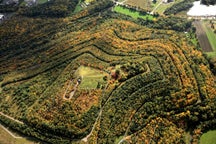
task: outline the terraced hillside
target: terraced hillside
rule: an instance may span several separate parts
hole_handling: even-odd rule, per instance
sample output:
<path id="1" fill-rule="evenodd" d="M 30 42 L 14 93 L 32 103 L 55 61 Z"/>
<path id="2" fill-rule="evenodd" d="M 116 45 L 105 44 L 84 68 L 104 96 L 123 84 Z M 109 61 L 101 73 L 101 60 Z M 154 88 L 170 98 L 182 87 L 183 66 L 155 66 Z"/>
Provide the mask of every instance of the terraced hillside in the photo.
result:
<path id="1" fill-rule="evenodd" d="M 23 133 L 51 143 L 169 143 L 185 143 L 189 141 L 197 142 L 202 132 L 215 125 L 216 107 L 215 103 L 216 90 L 214 77 L 210 71 L 208 63 L 200 51 L 190 43 L 184 33 L 166 30 L 151 29 L 123 19 L 110 17 L 105 11 L 92 13 L 84 10 L 72 16 L 64 18 L 49 18 L 45 20 L 39 17 L 35 18 L 19 16 L 0 25 L 0 94 L 0 121 Z"/>

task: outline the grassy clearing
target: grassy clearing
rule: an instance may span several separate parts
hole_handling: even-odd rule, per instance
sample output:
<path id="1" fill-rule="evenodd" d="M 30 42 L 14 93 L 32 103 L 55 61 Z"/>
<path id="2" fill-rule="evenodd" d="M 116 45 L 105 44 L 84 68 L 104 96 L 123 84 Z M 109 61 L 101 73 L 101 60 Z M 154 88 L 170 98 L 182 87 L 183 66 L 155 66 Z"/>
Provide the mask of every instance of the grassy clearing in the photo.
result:
<path id="1" fill-rule="evenodd" d="M 138 11 L 134 11 L 136 12 L 130 10 L 130 9 L 125 8 L 121 6 L 115 6 L 113 10 L 119 13 L 120 13 L 130 16 L 135 19 L 139 18 L 152 20 L 155 18 L 151 15 L 141 15 Z"/>
<path id="2" fill-rule="evenodd" d="M 209 20 L 205 20 L 207 21 L 203 21 L 202 24 L 207 36 L 213 50 L 213 52 L 208 52 L 206 53 L 210 59 L 211 58 L 216 57 L 216 34 L 214 33 L 212 28 L 210 28 L 210 24 Z"/>
<path id="3" fill-rule="evenodd" d="M 202 23 L 205 31 L 209 40 L 212 47 L 215 52 L 216 50 L 216 34 L 214 33 L 212 28 L 210 28 L 210 26 L 209 21 L 205 21 Z"/>
<path id="4" fill-rule="evenodd" d="M 98 83 L 102 84 L 106 83 L 103 79 L 104 76 L 108 74 L 104 72 L 90 67 L 80 66 L 82 67 L 79 67 L 75 75 L 78 77 L 82 77 L 82 81 L 80 85 L 79 84 L 79 88 L 84 89 L 88 88 L 89 89 L 93 89 L 97 88 L 98 84 Z"/>
<path id="5" fill-rule="evenodd" d="M 0 144 L 33 144 L 37 143 L 29 138 L 24 137 L 20 138 L 14 138 L 6 131 L 0 126 Z"/>
<path id="6" fill-rule="evenodd" d="M 201 144 L 216 144 L 216 130 L 212 131 L 208 131 L 207 133 L 205 133 L 201 136 L 200 143 Z"/>

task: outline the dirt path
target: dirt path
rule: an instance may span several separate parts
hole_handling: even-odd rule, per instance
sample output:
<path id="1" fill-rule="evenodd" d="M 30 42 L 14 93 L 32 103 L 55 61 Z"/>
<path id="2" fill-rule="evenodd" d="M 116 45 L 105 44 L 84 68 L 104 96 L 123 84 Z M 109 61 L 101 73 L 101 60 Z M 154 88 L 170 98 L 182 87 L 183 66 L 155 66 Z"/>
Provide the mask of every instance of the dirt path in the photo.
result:
<path id="1" fill-rule="evenodd" d="M 88 139 L 92 134 L 94 130 L 97 123 L 101 117 L 103 109 L 103 106 L 100 110 L 100 111 L 97 118 L 96 119 L 94 124 L 92 128 L 90 133 L 85 137 L 80 141 L 82 141 L 86 143 L 88 142 Z M 129 128 L 131 124 L 132 123 L 130 123 L 124 135 L 124 137 L 120 140 L 118 144 L 122 143 L 124 140 L 128 132 Z M 145 65 L 147 69 L 144 73 L 149 73 L 150 72 L 150 68 L 148 64 Z M 104 107 L 109 100 L 109 98 L 108 98 L 104 105 Z M 104 89 L 104 91 L 107 89 L 108 83 Z"/>
<path id="2" fill-rule="evenodd" d="M 196 21 L 192 24 L 196 27 L 196 33 L 199 43 L 201 47 L 204 52 L 211 52 L 213 51 L 210 43 L 206 34 L 205 30 L 203 29 L 202 22 L 200 21 Z"/>
<path id="3" fill-rule="evenodd" d="M 84 141 L 86 144 L 88 140 L 88 139 L 92 134 L 94 130 L 96 125 L 102 114 L 102 109 L 101 109 L 98 115 L 98 117 L 97 117 L 93 126 L 90 133 L 84 138 L 81 140 Z"/>
<path id="4" fill-rule="evenodd" d="M 5 127 L 4 126 L 0 124 L 0 127 L 3 129 L 14 138 L 16 139 L 20 139 L 24 137 L 15 136 L 11 131 L 10 131 Z"/>
<path id="5" fill-rule="evenodd" d="M 150 14 L 154 14 L 155 10 L 164 2 L 161 0 L 158 4 L 158 5 L 154 7 L 154 8 L 150 13 Z"/>
<path id="6" fill-rule="evenodd" d="M 130 120 L 130 122 L 125 132 L 123 138 L 117 143 L 120 144 L 124 141 L 127 136 L 129 130 L 132 124 L 132 118 L 135 116 L 133 115 Z M 150 73 L 151 70 L 150 69 L 149 65 L 147 64 L 145 65 L 147 69 L 144 73 L 144 74 L 149 73 Z M 134 114 L 135 114 L 135 113 L 134 112 Z"/>
<path id="7" fill-rule="evenodd" d="M 13 117 L 7 115 L 1 112 L 0 111 L 0 115 L 1 115 L 8 118 L 9 119 L 16 122 L 20 124 L 25 124 L 23 122 L 13 118 Z"/>

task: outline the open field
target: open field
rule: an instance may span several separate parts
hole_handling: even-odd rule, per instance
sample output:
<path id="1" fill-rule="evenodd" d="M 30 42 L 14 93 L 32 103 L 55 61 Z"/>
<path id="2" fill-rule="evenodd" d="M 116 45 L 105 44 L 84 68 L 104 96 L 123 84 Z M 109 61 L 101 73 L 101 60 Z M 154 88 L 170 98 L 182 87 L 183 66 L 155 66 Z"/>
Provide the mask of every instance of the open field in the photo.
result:
<path id="1" fill-rule="evenodd" d="M 113 10 L 119 13 L 121 13 L 132 17 L 136 19 L 139 18 L 152 20 L 155 18 L 151 15 L 149 15 L 145 14 L 147 15 L 142 15 L 137 11 L 129 11 L 131 10 L 121 6 L 115 6 Z"/>
<path id="2" fill-rule="evenodd" d="M 198 39 L 200 43 L 201 48 L 204 50 L 209 57 L 216 57 L 216 35 L 213 31 L 213 30 L 210 26 L 210 21 L 208 20 L 204 20 L 206 21 L 197 21 L 194 23 L 196 28 L 196 32 Z"/>
<path id="3" fill-rule="evenodd" d="M 216 144 L 216 130 L 212 131 L 209 131 L 205 133 L 201 136 L 200 143 L 201 144 Z"/>
<path id="4" fill-rule="evenodd" d="M 199 41 L 200 45 L 204 52 L 210 52 L 214 51 L 212 49 L 212 47 L 207 36 L 205 29 L 204 29 L 201 21 L 195 21 L 194 24 L 195 28 L 196 26 L 196 31 L 197 37 Z"/>
<path id="5" fill-rule="evenodd" d="M 13 132 L 12 131 L 5 128 L 3 128 L 3 127 L 0 123 L 0 144 L 34 144 L 38 142 L 34 141 L 32 141 L 34 140 L 29 138 L 23 137 L 21 137 L 17 134 Z M 15 137 L 11 136 L 14 135 L 18 138 L 14 138 Z M 13 135 L 9 134 L 12 133 L 12 134 Z"/>
<path id="6" fill-rule="evenodd" d="M 125 3 L 125 4 L 137 7 L 141 7 L 139 8 L 146 10 L 151 11 L 153 7 L 152 4 L 153 3 L 149 0 L 127 0 Z"/>
<path id="7" fill-rule="evenodd" d="M 216 35 L 213 31 L 213 30 L 210 25 L 210 22 L 208 21 L 203 21 L 202 23 L 205 31 L 210 43 L 213 50 L 214 51 L 216 51 Z M 214 24 L 215 26 L 216 29 L 216 24 Z"/>
<path id="8" fill-rule="evenodd" d="M 75 75 L 78 75 L 76 76 L 81 77 L 82 81 L 81 79 L 81 85 L 80 83 L 79 88 L 83 89 L 87 88 L 88 89 L 96 89 L 98 85 L 98 83 L 102 84 L 106 83 L 103 79 L 104 76 L 108 74 L 104 72 L 93 68 L 84 66 L 80 66 L 77 71 Z"/>

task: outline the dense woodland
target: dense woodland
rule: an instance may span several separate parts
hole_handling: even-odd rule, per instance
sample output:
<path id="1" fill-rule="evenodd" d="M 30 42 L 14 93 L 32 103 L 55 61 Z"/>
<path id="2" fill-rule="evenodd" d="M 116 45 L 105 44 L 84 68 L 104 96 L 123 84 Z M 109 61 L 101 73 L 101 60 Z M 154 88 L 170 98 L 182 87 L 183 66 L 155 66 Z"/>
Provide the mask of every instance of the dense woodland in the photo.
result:
<path id="1" fill-rule="evenodd" d="M 0 114 L 0 122 L 27 135 L 35 137 L 45 142 L 60 144 L 75 143 L 84 143 L 86 138 L 89 143 L 186 143 L 188 134 L 192 143 L 197 143 L 202 133 L 210 129 L 214 129 L 216 125 L 216 92 L 214 59 L 210 65 L 198 46 L 191 42 L 191 38 L 184 35 L 186 30 L 192 35 L 195 29 L 191 28 L 191 21 L 171 16 L 167 17 L 159 17 L 155 20 L 134 19 L 111 11 L 112 1 L 102 0 L 77 13 L 73 13 L 76 1 L 65 0 L 62 6 L 57 4 L 58 0 L 36 7 L 20 9 L 16 15 L 9 20 L 3 22 L 0 27 L 0 112 L 12 117 L 19 121 L 13 120 Z M 74 86 L 82 75 L 77 75 L 77 71 L 82 65 L 105 73 L 103 78 L 104 82 L 93 88 L 77 86 L 74 94 L 70 99 L 65 99 L 70 85 Z M 65 6 L 65 12 L 53 13 L 52 10 L 58 9 Z M 49 11 L 39 11 L 45 7 Z M 85 79 L 84 75 L 82 83 Z"/>
<path id="2" fill-rule="evenodd" d="M 182 11 L 185 11 L 190 9 L 193 5 L 194 0 L 184 0 L 179 3 L 174 4 L 173 6 L 165 10 L 164 14 L 166 15 L 170 15 L 173 14 L 174 15 Z"/>
<path id="3" fill-rule="evenodd" d="M 216 4 L 216 0 L 201 0 L 201 4 L 202 3 L 206 5 L 215 5 Z"/>

